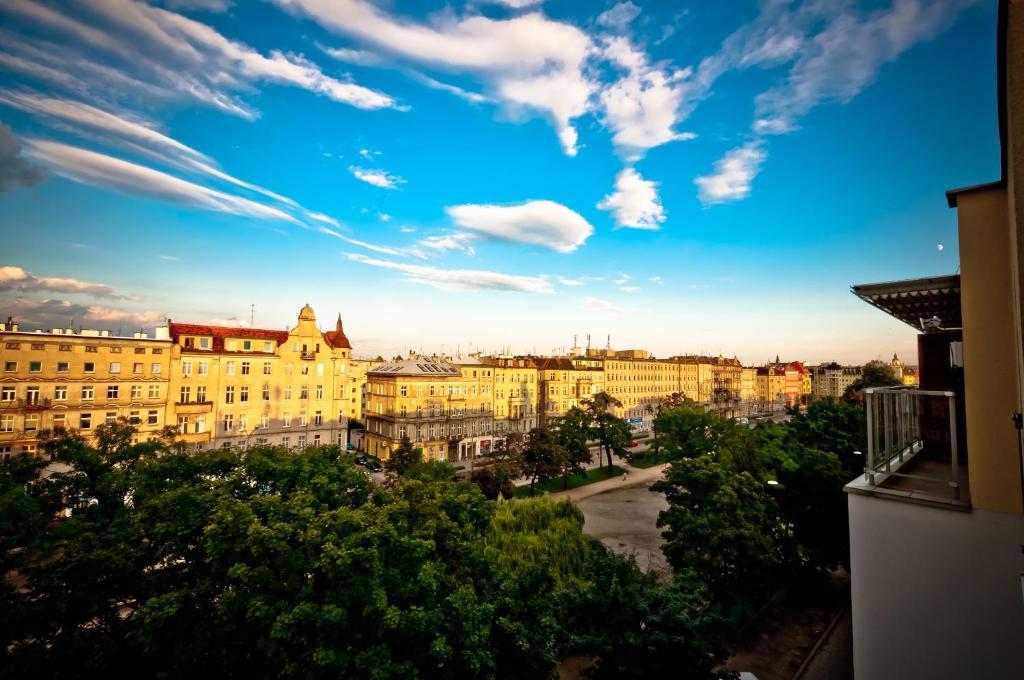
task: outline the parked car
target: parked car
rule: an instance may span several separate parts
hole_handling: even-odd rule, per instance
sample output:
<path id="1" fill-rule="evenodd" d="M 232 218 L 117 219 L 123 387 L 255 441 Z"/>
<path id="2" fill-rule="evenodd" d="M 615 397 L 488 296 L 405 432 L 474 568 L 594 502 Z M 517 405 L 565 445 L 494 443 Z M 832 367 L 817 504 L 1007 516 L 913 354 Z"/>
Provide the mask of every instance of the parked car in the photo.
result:
<path id="1" fill-rule="evenodd" d="M 382 462 L 378 458 L 370 456 L 366 456 L 364 460 L 363 465 L 368 469 L 374 472 L 379 472 L 384 469 Z"/>
<path id="2" fill-rule="evenodd" d="M 632 440 L 629 445 L 629 448 L 633 448 L 637 447 L 639 443 L 638 442 L 637 440 Z"/>
<path id="3" fill-rule="evenodd" d="M 354 462 L 355 465 L 365 466 L 366 464 L 367 456 L 363 454 L 360 454 L 355 457 Z"/>

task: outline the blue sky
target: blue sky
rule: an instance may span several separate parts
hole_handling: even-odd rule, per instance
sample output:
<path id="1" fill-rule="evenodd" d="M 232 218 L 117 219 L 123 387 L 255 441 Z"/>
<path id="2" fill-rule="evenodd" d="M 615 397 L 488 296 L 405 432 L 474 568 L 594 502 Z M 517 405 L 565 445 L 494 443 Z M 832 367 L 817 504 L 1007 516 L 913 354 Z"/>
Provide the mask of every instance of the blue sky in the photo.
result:
<path id="1" fill-rule="evenodd" d="M 790 359 L 855 361 L 916 351 L 914 332 L 851 296 L 850 284 L 955 272 L 958 264 L 955 213 L 944 206 L 944 189 L 992 180 L 998 172 L 994 58 L 995 0 L 737 0 L 733 2 L 578 2 L 499 0 L 441 3 L 353 0 L 170 0 L 148 4 L 121 0 L 52 3 L 12 0 L 0 6 L 0 223 L 5 245 L 0 272 L 0 311 L 30 325 L 85 325 L 137 331 L 165 319 L 247 325 L 253 302 L 257 326 L 284 328 L 309 301 L 326 327 L 341 312 L 358 355 L 475 349 L 550 352 L 590 333 L 596 346 L 645 347 L 660 355 L 688 352 L 722 353 L 757 364 L 777 354 Z"/>

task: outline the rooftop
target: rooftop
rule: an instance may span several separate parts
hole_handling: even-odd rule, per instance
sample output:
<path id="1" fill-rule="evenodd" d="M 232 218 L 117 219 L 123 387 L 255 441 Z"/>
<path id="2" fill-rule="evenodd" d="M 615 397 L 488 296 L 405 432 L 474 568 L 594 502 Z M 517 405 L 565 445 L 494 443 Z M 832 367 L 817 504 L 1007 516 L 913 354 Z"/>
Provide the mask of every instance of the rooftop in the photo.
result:
<path id="1" fill-rule="evenodd" d="M 909 325 L 919 332 L 935 332 L 961 328 L 960 285 L 960 275 L 933 277 L 852 286 L 852 292 L 866 302 Z"/>

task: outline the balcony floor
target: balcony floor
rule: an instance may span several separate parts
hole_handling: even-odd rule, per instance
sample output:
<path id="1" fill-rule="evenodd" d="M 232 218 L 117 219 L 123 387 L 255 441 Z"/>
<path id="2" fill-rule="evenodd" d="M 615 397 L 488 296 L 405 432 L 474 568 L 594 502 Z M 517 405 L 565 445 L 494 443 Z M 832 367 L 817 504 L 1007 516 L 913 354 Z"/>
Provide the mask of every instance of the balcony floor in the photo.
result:
<path id="1" fill-rule="evenodd" d="M 955 499 L 955 489 L 949 486 L 946 480 L 950 477 L 950 462 L 946 461 L 929 459 L 918 456 L 902 466 L 899 471 L 903 473 L 936 478 L 932 480 L 927 480 L 893 475 L 886 479 L 881 486 L 888 489 L 910 492 L 914 494 L 950 499 Z M 968 504 L 970 500 L 970 490 L 967 464 L 959 464 L 958 469 L 960 496 L 959 500 Z"/>
<path id="2" fill-rule="evenodd" d="M 908 477 L 876 473 L 876 485 L 872 486 L 863 474 L 845 486 L 848 492 L 874 496 L 953 509 L 966 510 L 970 508 L 970 488 L 967 464 L 961 463 L 958 467 L 960 497 L 956 497 L 954 488 L 947 483 L 950 476 L 950 461 L 931 459 L 918 455 L 899 466 L 898 472 L 916 476 Z M 927 476 L 933 479 L 920 479 Z"/>

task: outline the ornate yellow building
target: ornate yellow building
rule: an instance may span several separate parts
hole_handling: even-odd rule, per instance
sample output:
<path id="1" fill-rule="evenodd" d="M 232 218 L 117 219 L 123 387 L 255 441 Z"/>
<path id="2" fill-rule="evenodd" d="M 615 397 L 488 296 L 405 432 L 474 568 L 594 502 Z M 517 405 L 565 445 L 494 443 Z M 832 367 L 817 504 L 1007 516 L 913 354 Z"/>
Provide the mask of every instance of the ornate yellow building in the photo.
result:
<path id="1" fill-rule="evenodd" d="M 299 447 L 324 444 L 346 445 L 348 419 L 361 400 L 361 386 L 350 378 L 349 368 L 351 347 L 338 318 L 334 331 L 320 332 L 313 310 L 307 304 L 300 312 L 297 325 L 288 331 L 222 327 L 168 322 L 168 330 L 172 343 L 170 391 L 167 416 L 177 427 L 181 440 L 197 448 L 258 443 Z"/>
<path id="2" fill-rule="evenodd" d="M 141 440 L 153 437 L 168 423 L 167 402 L 171 352 L 171 343 L 165 338 L 151 338 L 142 333 L 129 337 L 112 336 L 105 331 L 54 329 L 48 332 L 24 332 L 10 318 L 0 329 L 0 456 L 37 452 L 37 438 L 42 432 L 60 429 L 75 429 L 88 436 L 97 425 L 124 417 L 137 426 Z"/>

